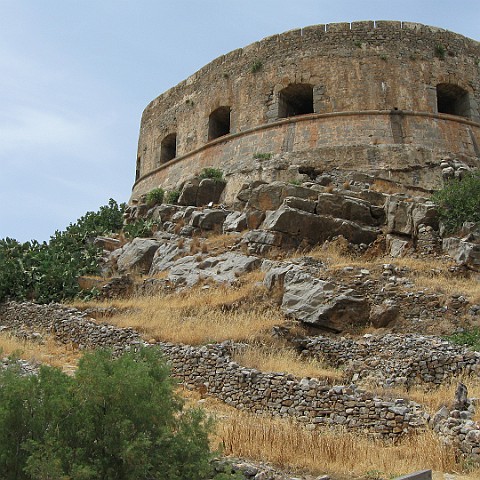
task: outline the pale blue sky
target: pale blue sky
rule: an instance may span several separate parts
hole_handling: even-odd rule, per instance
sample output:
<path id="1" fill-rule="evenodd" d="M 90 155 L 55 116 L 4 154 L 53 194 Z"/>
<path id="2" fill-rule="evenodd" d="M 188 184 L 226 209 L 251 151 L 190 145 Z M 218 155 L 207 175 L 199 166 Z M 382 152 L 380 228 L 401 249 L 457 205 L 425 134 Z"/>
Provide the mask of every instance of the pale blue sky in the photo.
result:
<path id="1" fill-rule="evenodd" d="M 418 22 L 445 28 L 480 41 L 480 0 L 400 0 L 353 1 L 339 0 L 156 0 L 0 0 L 0 238 L 11 237 L 21 241 L 33 239 L 46 240 L 57 229 L 62 229 L 89 210 L 95 210 L 112 196 L 119 202 L 128 200 L 134 178 L 137 141 L 141 112 L 150 101 L 218 56 L 272 34 L 313 24 L 361 20 L 397 20 Z"/>

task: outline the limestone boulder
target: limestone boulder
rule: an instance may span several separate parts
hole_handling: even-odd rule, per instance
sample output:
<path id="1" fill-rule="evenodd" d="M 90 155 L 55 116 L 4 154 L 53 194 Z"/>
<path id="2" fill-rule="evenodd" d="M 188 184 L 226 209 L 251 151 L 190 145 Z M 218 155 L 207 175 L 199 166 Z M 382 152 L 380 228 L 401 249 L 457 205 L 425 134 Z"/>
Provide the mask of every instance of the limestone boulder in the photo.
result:
<path id="1" fill-rule="evenodd" d="M 426 201 L 416 201 L 412 199 L 408 199 L 400 195 L 393 195 L 388 198 L 385 206 L 387 229 L 387 233 L 402 234 L 413 236 L 417 234 L 419 225 L 429 226 L 437 230 L 438 228 L 438 212 L 436 206 L 432 202 Z"/>
<path id="2" fill-rule="evenodd" d="M 467 240 L 454 237 L 443 238 L 442 245 L 442 249 L 458 263 L 476 271 L 480 271 L 480 244 L 467 241 Z"/>
<path id="3" fill-rule="evenodd" d="M 250 254 L 264 254 L 273 249 L 276 248 L 288 249 L 296 246 L 296 241 L 293 241 L 291 237 L 283 233 L 279 232 L 260 230 L 250 230 L 243 236 L 242 243 L 247 245 L 247 249 Z"/>
<path id="4" fill-rule="evenodd" d="M 133 241 L 123 246 L 117 257 L 116 262 L 117 268 L 119 273 L 133 272 L 143 273 L 147 273 L 150 269 L 154 255 L 161 243 L 157 240 L 153 239 L 135 238 Z"/>
<path id="5" fill-rule="evenodd" d="M 372 227 L 360 225 L 352 221 L 333 217 L 328 215 L 317 215 L 293 208 L 283 204 L 278 210 L 268 213 L 266 218 L 262 225 L 262 229 L 281 232 L 289 236 L 299 244 L 304 240 L 312 244 L 316 244 L 340 235 L 344 237 L 350 242 L 357 244 L 363 243 L 368 245 L 375 240 L 379 233 L 378 229 Z"/>
<path id="6" fill-rule="evenodd" d="M 176 287 L 190 287 L 196 284 L 200 281 L 210 279 L 217 283 L 233 284 L 237 281 L 238 277 L 257 268 L 261 265 L 262 260 L 255 256 L 249 256 L 232 252 L 230 252 L 214 257 L 199 258 L 198 256 L 186 256 L 174 262 L 170 269 L 167 279 L 173 283 Z"/>
<path id="7" fill-rule="evenodd" d="M 150 209 L 147 213 L 146 218 L 151 219 L 157 222 L 171 221 L 173 215 L 177 212 L 183 208 L 177 205 L 166 204 L 162 204 L 154 207 Z"/>
<path id="8" fill-rule="evenodd" d="M 372 325 L 376 328 L 383 328 L 389 325 L 395 321 L 400 313 L 400 309 L 398 305 L 392 299 L 387 299 L 379 305 L 372 306 L 370 313 L 370 320 Z"/>
<path id="9" fill-rule="evenodd" d="M 154 255 L 149 274 L 154 275 L 169 269 L 174 265 L 176 259 L 187 253 L 191 241 L 188 238 L 181 241 L 174 241 L 166 242 L 159 246 Z"/>
<path id="10" fill-rule="evenodd" d="M 356 294 L 352 289 L 340 290 L 332 283 L 312 277 L 309 273 L 294 271 L 286 272 L 284 279 L 284 292 L 281 307 L 286 314 L 304 323 L 338 333 L 353 325 L 365 325 L 369 320 L 369 305 L 367 300 L 364 296 Z"/>
<path id="11" fill-rule="evenodd" d="M 223 230 L 225 233 L 232 232 L 240 232 L 247 229 L 247 220 L 245 212 L 235 211 L 229 213 L 225 219 L 223 226 Z"/>
<path id="12" fill-rule="evenodd" d="M 413 249 L 413 243 L 411 238 L 406 236 L 397 235 L 391 234 L 386 234 L 386 248 L 387 252 L 391 257 L 398 258 L 403 257 Z"/>
<path id="13" fill-rule="evenodd" d="M 182 189 L 177 203 L 180 205 L 203 206 L 211 203 L 215 204 L 219 203 L 220 198 L 226 185 L 225 181 L 207 178 L 203 179 L 196 177 L 185 183 Z"/>
<path id="14" fill-rule="evenodd" d="M 383 208 L 379 214 L 378 209 L 373 209 L 370 203 L 361 199 L 337 194 L 327 193 L 321 193 L 318 197 L 318 203 L 316 207 L 316 214 L 329 215 L 339 218 L 353 221 L 361 224 L 373 226 L 378 226 L 382 224 L 384 220 Z"/>
<path id="15" fill-rule="evenodd" d="M 199 228 L 202 230 L 215 230 L 221 232 L 222 230 L 223 224 L 228 215 L 229 215 L 230 211 L 221 209 L 204 209 L 206 210 L 195 211 L 192 213 L 189 224 L 193 227 Z"/>
<path id="16" fill-rule="evenodd" d="M 272 182 L 272 183 L 260 185 L 252 190 L 247 205 L 247 207 L 262 211 L 275 210 L 279 208 L 286 197 L 296 197 L 302 199 L 316 200 L 318 193 L 317 191 L 311 189 L 282 182 Z"/>

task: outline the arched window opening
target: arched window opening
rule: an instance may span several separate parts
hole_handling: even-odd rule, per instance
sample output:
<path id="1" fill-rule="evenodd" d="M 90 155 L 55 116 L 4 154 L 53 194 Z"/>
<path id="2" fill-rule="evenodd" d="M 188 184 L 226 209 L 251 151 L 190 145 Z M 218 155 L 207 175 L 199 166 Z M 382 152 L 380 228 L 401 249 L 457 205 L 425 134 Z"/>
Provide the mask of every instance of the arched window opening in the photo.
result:
<path id="1" fill-rule="evenodd" d="M 278 118 L 284 118 L 300 115 L 314 113 L 313 100 L 313 86 L 309 84 L 291 84 L 279 92 L 279 99 Z"/>
<path id="2" fill-rule="evenodd" d="M 160 154 L 160 163 L 162 164 L 167 162 L 175 158 L 177 154 L 176 155 L 177 145 L 177 137 L 176 133 L 171 133 L 164 138 L 161 143 Z"/>
<path id="3" fill-rule="evenodd" d="M 228 106 L 223 106 L 218 108 L 211 113 L 209 117 L 208 136 L 209 141 L 228 134 L 230 133 L 230 114 L 231 108 Z"/>
<path id="4" fill-rule="evenodd" d="M 436 88 L 437 94 L 437 107 L 438 113 L 444 113 L 466 117 L 470 117 L 470 99 L 467 91 L 457 85 L 444 83 L 442 84 L 438 84 Z"/>
<path id="5" fill-rule="evenodd" d="M 136 181 L 140 178 L 141 170 L 141 157 L 137 157 L 136 165 L 136 169 L 135 180 Z"/>

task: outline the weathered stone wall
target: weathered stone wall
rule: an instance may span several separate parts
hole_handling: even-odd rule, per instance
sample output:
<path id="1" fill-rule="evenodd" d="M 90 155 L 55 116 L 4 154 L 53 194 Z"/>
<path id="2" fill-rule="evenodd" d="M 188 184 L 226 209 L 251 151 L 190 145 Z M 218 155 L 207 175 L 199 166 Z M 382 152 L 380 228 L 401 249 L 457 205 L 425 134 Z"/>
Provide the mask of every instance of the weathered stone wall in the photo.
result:
<path id="1" fill-rule="evenodd" d="M 327 337 L 319 336 L 304 339 L 298 346 L 304 355 L 323 359 L 333 366 L 337 367 L 342 366 L 351 377 L 352 382 L 361 379 L 369 379 L 382 386 L 403 385 L 407 387 L 420 384 L 429 384 L 440 385 L 455 376 L 474 373 L 478 375 L 480 371 L 480 353 L 469 350 L 462 346 L 453 344 L 440 337 L 428 335 L 408 335 L 389 334 L 380 336 L 372 335 L 367 335 L 360 341 L 349 339 L 332 339 Z"/>
<path id="2" fill-rule="evenodd" d="M 225 171 L 229 182 L 224 196 L 229 201 L 246 179 L 287 180 L 293 175 L 288 167 L 302 165 L 326 170 L 333 167 L 384 173 L 387 177 L 430 188 L 440 181 L 440 168 L 434 169 L 431 179 L 421 169 L 434 166 L 445 156 L 453 156 L 473 165 L 479 156 L 480 131 L 478 106 L 480 102 L 480 77 L 477 62 L 480 55 L 479 43 L 445 30 L 407 22 L 356 22 L 340 24 L 318 25 L 273 36 L 218 58 L 175 87 L 161 95 L 147 106 L 142 117 L 138 151 L 138 179 L 134 186 L 132 199 L 159 185 L 170 189 L 207 165 L 218 167 Z M 279 92 L 289 84 L 312 84 L 314 113 L 279 120 Z M 438 114 L 436 85 L 444 83 L 459 86 L 468 93 L 469 106 L 464 116 Z M 220 106 L 231 107 L 230 135 L 208 141 L 208 121 L 210 113 Z M 161 142 L 168 134 L 176 133 L 176 158 L 161 165 Z M 255 153 L 274 153 L 270 161 L 253 159 Z M 406 174 L 411 166 L 417 173 Z"/>
<path id="3" fill-rule="evenodd" d="M 330 386 L 315 379 L 304 378 L 300 379 L 281 373 L 266 373 L 243 367 L 230 359 L 228 345 L 209 345 L 200 347 L 166 344 L 162 344 L 162 348 L 171 362 L 174 374 L 187 384 L 206 387 L 207 392 L 216 396 L 234 407 L 259 414 L 268 413 L 277 416 L 294 418 L 306 424 L 308 428 L 313 429 L 321 425 L 346 427 L 381 435 L 394 437 L 425 426 L 425 416 L 418 404 L 400 399 L 393 401 L 385 401 L 353 386 Z"/>

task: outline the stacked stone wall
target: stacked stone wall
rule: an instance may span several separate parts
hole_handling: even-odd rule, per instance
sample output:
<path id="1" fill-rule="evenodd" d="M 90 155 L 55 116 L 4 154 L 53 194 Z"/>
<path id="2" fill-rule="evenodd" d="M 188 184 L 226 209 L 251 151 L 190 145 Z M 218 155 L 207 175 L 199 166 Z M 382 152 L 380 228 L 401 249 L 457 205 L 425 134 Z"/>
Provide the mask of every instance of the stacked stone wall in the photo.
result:
<path id="1" fill-rule="evenodd" d="M 469 350 L 462 346 L 453 344 L 443 338 L 434 336 L 386 334 L 380 336 L 368 335 L 363 339 L 359 341 L 351 339 L 333 339 L 321 336 L 313 337 L 302 340 L 298 346 L 303 355 L 310 356 L 324 360 L 335 367 L 342 367 L 351 376 L 351 380 L 368 379 L 380 386 L 386 386 L 403 385 L 407 387 L 426 384 L 439 385 L 449 381 L 452 377 L 471 374 L 478 375 L 480 371 L 480 353 Z"/>

